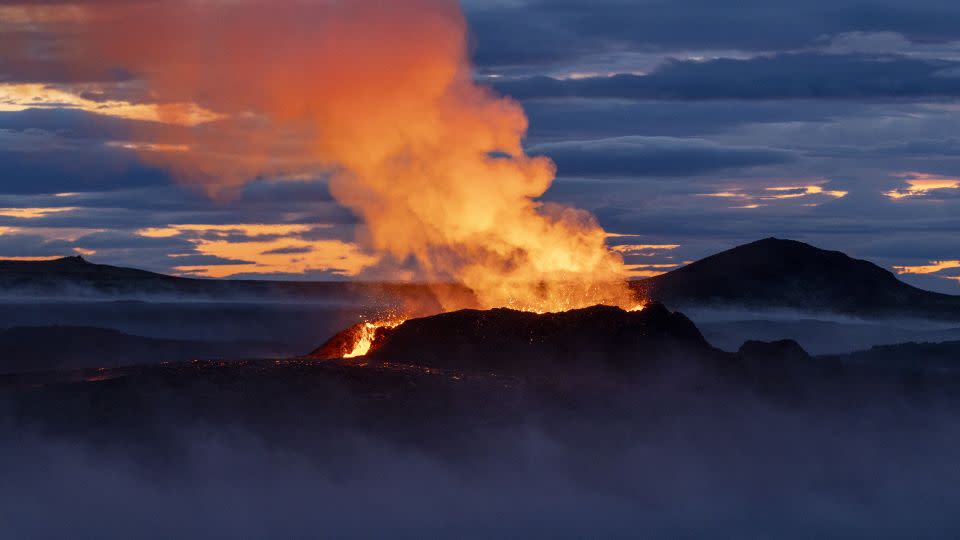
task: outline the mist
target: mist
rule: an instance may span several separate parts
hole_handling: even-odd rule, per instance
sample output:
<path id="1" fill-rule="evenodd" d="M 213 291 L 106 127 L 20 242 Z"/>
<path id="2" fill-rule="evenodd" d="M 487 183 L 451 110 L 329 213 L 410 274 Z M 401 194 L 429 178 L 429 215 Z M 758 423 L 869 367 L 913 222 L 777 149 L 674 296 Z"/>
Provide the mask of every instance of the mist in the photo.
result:
<path id="1" fill-rule="evenodd" d="M 509 392 L 465 388 L 452 393 L 425 388 L 376 404 L 343 384 L 326 381 L 315 387 L 279 385 L 285 399 L 272 402 L 266 394 L 237 391 L 249 404 L 209 394 L 191 406 L 155 389 L 145 393 L 118 380 L 92 393 L 88 413 L 44 412 L 4 399 L 2 417 L 0 523 L 11 537 L 58 538 L 91 533 L 98 538 L 243 537 L 524 537 L 547 538 L 620 537 L 934 538 L 960 533 L 953 509 L 960 479 L 954 449 L 960 435 L 958 403 L 939 394 L 911 397 L 896 385 L 857 383 L 808 403 L 729 387 L 699 370 L 679 370 L 668 375 L 630 382 L 556 383 Z M 110 395 L 127 397 L 103 402 Z"/>

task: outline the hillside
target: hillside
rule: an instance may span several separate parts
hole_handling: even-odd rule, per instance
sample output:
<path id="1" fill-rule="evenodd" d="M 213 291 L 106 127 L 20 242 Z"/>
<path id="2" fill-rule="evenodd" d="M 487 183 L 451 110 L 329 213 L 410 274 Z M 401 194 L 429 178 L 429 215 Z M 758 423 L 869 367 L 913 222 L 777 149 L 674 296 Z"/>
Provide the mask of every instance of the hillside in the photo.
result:
<path id="1" fill-rule="evenodd" d="M 208 341 L 161 339 L 132 335 L 109 329 L 86 327 L 51 326 L 47 327 L 19 327 L 0 330 L 0 373 L 32 372 L 49 370 L 121 366 L 186 361 L 196 359 L 266 357 L 282 355 L 287 352 L 285 345 L 263 341 Z"/>
<path id="2" fill-rule="evenodd" d="M 650 298 L 678 307 L 693 306 L 713 306 L 757 308 L 785 308 L 816 312 L 831 312 L 870 317 L 903 317 L 960 319 L 960 297 L 926 291 L 901 282 L 890 272 L 870 262 L 852 258 L 838 251 L 828 251 L 797 241 L 768 238 L 722 252 L 660 276 L 637 282 L 635 286 L 647 292 Z"/>

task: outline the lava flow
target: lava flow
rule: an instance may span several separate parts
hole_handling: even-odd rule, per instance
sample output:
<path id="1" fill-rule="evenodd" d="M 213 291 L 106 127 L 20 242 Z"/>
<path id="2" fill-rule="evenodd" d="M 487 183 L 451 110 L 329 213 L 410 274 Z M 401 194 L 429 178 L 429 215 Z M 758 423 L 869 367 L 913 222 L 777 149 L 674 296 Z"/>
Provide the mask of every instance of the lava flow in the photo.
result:
<path id="1" fill-rule="evenodd" d="M 397 320 L 379 321 L 362 323 L 354 327 L 354 331 L 351 336 L 354 341 L 348 352 L 344 353 L 342 358 L 352 358 L 365 356 L 370 352 L 377 338 L 378 330 L 382 328 L 394 328 L 404 322 L 404 319 L 395 319 Z"/>

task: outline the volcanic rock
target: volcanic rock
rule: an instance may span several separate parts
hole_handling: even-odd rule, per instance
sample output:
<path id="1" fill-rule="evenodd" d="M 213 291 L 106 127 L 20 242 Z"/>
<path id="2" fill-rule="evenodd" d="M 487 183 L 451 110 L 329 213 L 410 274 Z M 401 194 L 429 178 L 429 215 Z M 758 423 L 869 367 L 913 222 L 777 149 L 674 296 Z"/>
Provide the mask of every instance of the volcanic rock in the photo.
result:
<path id="1" fill-rule="evenodd" d="M 794 340 L 787 339 L 771 342 L 766 342 L 751 340 L 744 343 L 740 348 L 737 354 L 740 358 L 750 361 L 767 361 L 774 362 L 778 361 L 797 362 L 806 362 L 812 359 L 810 355 Z"/>
<path id="2" fill-rule="evenodd" d="M 682 355 L 714 357 L 721 353 L 707 343 L 694 324 L 680 312 L 673 313 L 656 302 L 637 312 L 628 312 L 616 307 L 598 306 L 557 313 L 537 314 L 502 308 L 487 310 L 464 310 L 409 320 L 394 328 L 380 328 L 367 359 L 375 361 L 412 364 L 431 368 L 523 372 L 602 365 L 619 368 L 637 366 Z M 353 327 L 335 336 L 311 354 L 311 358 L 326 359 L 341 357 L 360 327 Z"/>

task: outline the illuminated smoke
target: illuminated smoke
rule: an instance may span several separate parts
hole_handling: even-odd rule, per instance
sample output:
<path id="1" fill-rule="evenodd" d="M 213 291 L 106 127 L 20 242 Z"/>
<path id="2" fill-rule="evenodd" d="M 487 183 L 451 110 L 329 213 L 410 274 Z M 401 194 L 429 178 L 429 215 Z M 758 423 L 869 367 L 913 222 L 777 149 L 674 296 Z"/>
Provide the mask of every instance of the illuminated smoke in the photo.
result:
<path id="1" fill-rule="evenodd" d="M 333 197 L 363 219 L 362 243 L 393 261 L 415 261 L 427 280 L 460 282 L 473 290 L 481 307 L 507 306 L 538 311 L 551 311 L 602 303 L 631 307 L 636 304 L 624 280 L 626 273 L 620 256 L 606 250 L 605 234 L 590 214 L 579 210 L 536 202 L 552 183 L 556 169 L 548 158 L 527 156 L 522 147 L 528 121 L 518 103 L 474 82 L 468 57 L 466 25 L 458 3 L 452 0 L 350 1 L 245 0 L 213 1 L 170 0 L 163 2 L 105 3 L 88 9 L 72 63 L 106 63 L 127 70 L 145 82 L 153 101 L 175 104 L 191 103 L 222 116 L 217 120 L 185 131 L 181 124 L 165 143 L 182 145 L 179 152 L 142 152 L 144 160 L 168 167 L 185 181 L 199 185 L 215 196 L 228 196 L 252 178 L 325 170 Z M 186 113 L 181 105 L 166 111 L 171 121 Z M 446 309 L 461 307 L 462 300 L 440 298 Z"/>

